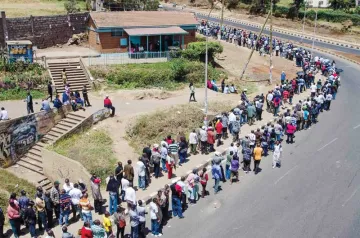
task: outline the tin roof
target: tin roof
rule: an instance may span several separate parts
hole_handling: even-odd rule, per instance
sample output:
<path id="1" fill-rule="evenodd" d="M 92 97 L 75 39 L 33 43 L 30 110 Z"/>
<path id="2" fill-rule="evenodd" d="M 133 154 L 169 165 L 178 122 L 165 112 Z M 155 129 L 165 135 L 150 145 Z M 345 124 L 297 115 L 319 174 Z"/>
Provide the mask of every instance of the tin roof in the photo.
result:
<path id="1" fill-rule="evenodd" d="M 183 35 L 188 34 L 188 32 L 184 30 L 179 27 L 165 27 L 161 28 L 136 28 L 124 29 L 126 33 L 130 36 L 142 36 L 161 35 L 168 35 L 172 34 Z"/>
<path id="2" fill-rule="evenodd" d="M 91 12 L 90 15 L 91 18 L 94 22 L 97 28 L 115 27 L 122 28 L 143 27 L 164 26 L 169 26 L 192 25 L 198 25 L 198 24 L 193 13 L 184 12 L 168 11 L 128 11 L 126 12 Z"/>
<path id="3" fill-rule="evenodd" d="M 6 44 L 9 45 L 32 45 L 32 42 L 28 40 L 19 40 L 17 41 L 6 41 Z"/>

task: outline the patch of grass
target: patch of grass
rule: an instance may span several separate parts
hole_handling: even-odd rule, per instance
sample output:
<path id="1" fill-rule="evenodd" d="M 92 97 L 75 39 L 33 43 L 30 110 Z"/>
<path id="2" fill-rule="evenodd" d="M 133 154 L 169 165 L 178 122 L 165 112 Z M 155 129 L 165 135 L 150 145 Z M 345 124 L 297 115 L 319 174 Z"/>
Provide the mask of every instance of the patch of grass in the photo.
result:
<path id="1" fill-rule="evenodd" d="M 177 90 L 184 87 L 186 85 L 191 81 L 197 86 L 202 84 L 204 77 L 204 63 L 197 61 L 191 61 L 183 59 L 175 59 L 168 62 L 162 62 L 150 64 L 127 64 L 121 65 L 99 66 L 90 67 L 91 74 L 96 78 L 104 78 L 108 83 L 117 85 L 117 89 L 153 88 L 162 88 L 168 90 Z M 214 79 L 219 79 L 221 73 L 223 72 L 209 65 L 209 78 Z"/>
<path id="2" fill-rule="evenodd" d="M 62 155 L 79 162 L 91 173 L 94 173 L 104 179 L 112 173 L 115 167 L 117 161 L 114 152 L 112 148 L 113 142 L 111 138 L 106 131 L 102 130 L 90 130 L 92 129 L 80 133 L 61 140 L 51 147 L 48 148 Z"/>
<path id="3" fill-rule="evenodd" d="M 0 187 L 0 206 L 3 210 L 5 213 L 8 205 L 8 201 L 11 193 L 14 192 L 19 196 L 21 190 L 25 190 L 30 198 L 34 198 L 35 194 L 36 187 L 31 183 L 25 180 L 20 178 L 9 172 L 3 169 L 0 169 L 0 182 L 1 180 Z M 6 219 L 6 224 L 7 222 L 7 217 Z"/>
<path id="4" fill-rule="evenodd" d="M 204 115 L 202 109 L 204 105 L 198 104 L 187 104 L 185 105 L 177 105 L 165 110 L 159 110 L 155 112 L 137 117 L 132 124 L 129 125 L 126 130 L 126 137 L 130 143 L 131 146 L 140 153 L 145 145 L 150 144 L 159 143 L 164 138 L 171 134 L 173 138 L 177 136 L 179 132 L 183 133 L 187 136 L 193 129 L 197 128 L 201 125 L 203 125 Z M 220 102 L 211 101 L 209 104 L 209 115 L 213 115 L 226 111 L 230 111 L 237 103 L 232 101 Z M 211 119 L 211 116 L 208 117 Z"/>
<path id="5" fill-rule="evenodd" d="M 14 89 L 10 89 L 4 90 L 6 89 L 0 89 L 0 101 L 9 100 L 19 100 L 26 99 L 27 93 L 28 91 L 24 89 L 20 88 L 12 88 Z M 31 90 L 31 94 L 33 97 L 33 99 L 38 99 L 46 97 L 47 94 L 45 92 L 37 90 Z"/>

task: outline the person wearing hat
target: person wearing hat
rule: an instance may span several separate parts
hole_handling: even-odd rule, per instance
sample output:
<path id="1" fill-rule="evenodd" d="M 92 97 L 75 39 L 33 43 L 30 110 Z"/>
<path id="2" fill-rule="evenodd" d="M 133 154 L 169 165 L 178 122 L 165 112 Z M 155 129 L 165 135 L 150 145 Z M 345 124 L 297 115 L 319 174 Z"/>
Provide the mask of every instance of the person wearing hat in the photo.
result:
<path id="1" fill-rule="evenodd" d="M 155 178 L 158 178 L 160 175 L 160 167 L 161 155 L 159 151 L 159 146 L 158 144 L 154 144 L 153 147 L 152 155 L 151 157 L 151 161 L 154 166 L 154 172 Z"/>
<path id="2" fill-rule="evenodd" d="M 59 181 L 55 181 L 54 184 L 54 185 L 50 191 L 50 198 L 53 203 L 55 216 L 56 216 L 56 219 L 59 219 L 60 217 L 60 196 L 59 185 L 60 185 Z"/>
<path id="3" fill-rule="evenodd" d="M 91 184 L 90 184 L 92 192 L 92 194 L 94 201 L 94 210 L 96 214 L 98 212 L 100 216 L 102 213 L 102 196 L 100 188 L 101 179 L 93 175 L 90 180 L 91 180 Z"/>
<path id="4" fill-rule="evenodd" d="M 112 111 L 111 116 L 113 117 L 115 114 L 115 108 L 112 104 L 111 100 L 110 100 L 108 95 L 107 95 L 104 100 L 104 107 L 110 109 Z"/>

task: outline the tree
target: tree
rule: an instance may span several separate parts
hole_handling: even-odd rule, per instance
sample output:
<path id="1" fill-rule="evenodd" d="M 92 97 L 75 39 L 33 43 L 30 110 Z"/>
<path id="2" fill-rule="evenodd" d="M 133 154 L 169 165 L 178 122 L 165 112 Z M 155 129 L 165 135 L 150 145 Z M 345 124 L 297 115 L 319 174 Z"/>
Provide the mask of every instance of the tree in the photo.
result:
<path id="1" fill-rule="evenodd" d="M 304 0 L 294 0 L 294 1 L 289 9 L 287 16 L 287 18 L 289 18 L 293 20 L 293 19 L 298 17 L 299 13 L 299 11 L 301 7 L 304 3 Z"/>
<path id="2" fill-rule="evenodd" d="M 68 1 L 64 3 L 64 6 L 67 12 L 68 13 L 72 13 L 79 12 L 80 10 L 80 9 L 77 5 L 77 4 L 76 0 L 68 0 Z"/>
<path id="3" fill-rule="evenodd" d="M 351 8 L 355 6 L 355 2 L 352 0 L 329 0 L 330 6 L 332 9 L 336 10 L 341 9 L 347 11 Z"/>

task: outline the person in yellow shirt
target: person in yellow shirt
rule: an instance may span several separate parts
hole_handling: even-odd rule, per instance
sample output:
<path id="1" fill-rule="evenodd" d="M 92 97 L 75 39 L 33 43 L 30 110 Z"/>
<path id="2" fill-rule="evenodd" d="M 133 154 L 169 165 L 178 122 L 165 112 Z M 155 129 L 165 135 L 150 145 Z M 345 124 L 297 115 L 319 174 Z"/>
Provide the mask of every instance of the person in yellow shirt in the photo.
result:
<path id="1" fill-rule="evenodd" d="M 103 225 L 108 237 L 112 234 L 112 223 L 110 219 L 110 213 L 107 211 L 106 211 L 103 217 Z"/>
<path id="2" fill-rule="evenodd" d="M 263 149 L 260 147 L 260 143 L 259 145 L 258 143 L 254 149 L 253 153 L 254 159 L 254 171 L 256 175 L 259 171 L 259 167 L 263 153 Z"/>

